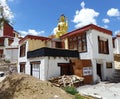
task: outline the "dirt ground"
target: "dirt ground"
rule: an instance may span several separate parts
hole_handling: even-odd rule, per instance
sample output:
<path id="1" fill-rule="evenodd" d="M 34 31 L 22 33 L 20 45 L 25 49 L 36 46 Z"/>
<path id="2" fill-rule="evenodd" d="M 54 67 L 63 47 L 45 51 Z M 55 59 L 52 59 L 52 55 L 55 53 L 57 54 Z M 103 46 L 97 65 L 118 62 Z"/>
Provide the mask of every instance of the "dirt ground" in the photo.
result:
<path id="1" fill-rule="evenodd" d="M 90 96 L 97 97 L 94 99 L 120 99 L 120 83 L 111 83 L 105 82 L 101 82 L 95 85 L 87 85 L 78 87 L 77 90 L 78 90 L 80 94 Z"/>
<path id="2" fill-rule="evenodd" d="M 52 85 L 51 83 L 44 81 L 42 81 L 31 76 L 23 74 L 13 74 L 8 76 L 1 82 L 0 83 L 0 99 L 73 99 L 75 98 L 71 96 L 61 89 Z"/>

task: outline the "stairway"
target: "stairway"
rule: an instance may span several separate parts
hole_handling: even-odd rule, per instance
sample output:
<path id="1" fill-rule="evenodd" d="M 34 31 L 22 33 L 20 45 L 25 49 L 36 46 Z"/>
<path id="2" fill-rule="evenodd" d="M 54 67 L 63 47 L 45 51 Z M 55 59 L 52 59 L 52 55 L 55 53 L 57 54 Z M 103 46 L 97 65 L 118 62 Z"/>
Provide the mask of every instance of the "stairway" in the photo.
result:
<path id="1" fill-rule="evenodd" d="M 116 69 L 113 74 L 111 81 L 116 83 L 120 82 L 120 69 Z"/>

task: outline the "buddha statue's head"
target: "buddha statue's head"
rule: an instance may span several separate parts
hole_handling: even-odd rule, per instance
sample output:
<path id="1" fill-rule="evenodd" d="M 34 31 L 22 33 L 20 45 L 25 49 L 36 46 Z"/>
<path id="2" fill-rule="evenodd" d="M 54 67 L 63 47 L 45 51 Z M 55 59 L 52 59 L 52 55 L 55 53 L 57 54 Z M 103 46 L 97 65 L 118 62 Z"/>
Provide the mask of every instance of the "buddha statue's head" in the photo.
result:
<path id="1" fill-rule="evenodd" d="M 65 22 L 65 16 L 62 14 L 60 17 L 60 22 Z"/>

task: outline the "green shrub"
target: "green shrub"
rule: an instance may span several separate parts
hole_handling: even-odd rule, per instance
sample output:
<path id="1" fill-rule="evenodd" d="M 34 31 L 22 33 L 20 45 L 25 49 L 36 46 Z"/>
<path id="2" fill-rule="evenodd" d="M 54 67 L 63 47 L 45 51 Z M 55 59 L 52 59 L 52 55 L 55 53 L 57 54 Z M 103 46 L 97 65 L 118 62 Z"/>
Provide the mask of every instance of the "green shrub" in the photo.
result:
<path id="1" fill-rule="evenodd" d="M 75 99 L 86 99 L 84 98 L 79 94 L 75 94 Z"/>
<path id="2" fill-rule="evenodd" d="M 74 95 L 78 93 L 77 89 L 74 87 L 70 87 L 68 86 L 63 89 L 70 94 Z"/>

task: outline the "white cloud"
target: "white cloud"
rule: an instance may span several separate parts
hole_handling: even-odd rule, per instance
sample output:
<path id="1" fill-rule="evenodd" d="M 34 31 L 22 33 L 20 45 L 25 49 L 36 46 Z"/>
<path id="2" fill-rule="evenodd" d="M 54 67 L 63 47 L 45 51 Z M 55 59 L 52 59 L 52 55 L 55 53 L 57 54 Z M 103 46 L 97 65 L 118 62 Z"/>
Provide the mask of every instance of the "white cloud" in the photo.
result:
<path id="1" fill-rule="evenodd" d="M 105 26 L 102 28 L 106 28 L 107 30 L 108 26 L 109 25 L 103 25 Z"/>
<path id="2" fill-rule="evenodd" d="M 23 31 L 19 30 L 19 34 L 20 32 L 22 36 L 30 35 L 34 35 L 39 36 L 44 34 L 46 32 L 44 31 L 37 31 L 33 29 L 29 29 L 28 31 Z"/>
<path id="3" fill-rule="evenodd" d="M 7 3 L 7 0 L 0 0 L 0 8 L 4 9 L 3 10 L 3 16 L 7 19 L 11 21 L 14 17 L 13 13 L 12 12 Z M 1 13 L 0 15 L 1 17 Z"/>
<path id="4" fill-rule="evenodd" d="M 111 17 L 115 17 L 120 16 L 120 12 L 119 9 L 113 8 L 112 8 L 107 11 L 107 15 Z"/>
<path id="5" fill-rule="evenodd" d="M 82 9 L 83 8 L 85 8 L 85 3 L 83 1 L 81 4 Z"/>
<path id="6" fill-rule="evenodd" d="M 55 27 L 52 32 L 52 34 L 56 34 L 57 28 L 58 27 Z"/>
<path id="7" fill-rule="evenodd" d="M 82 9 L 81 10 L 77 10 L 74 16 L 73 22 L 76 23 L 75 28 L 78 28 L 86 25 L 91 23 L 96 24 L 97 24 L 96 19 L 94 18 L 98 17 L 99 13 L 94 10 L 95 9 L 85 8 L 85 4 L 83 1 L 81 4 Z"/>
<path id="8" fill-rule="evenodd" d="M 109 19 L 105 18 L 102 20 L 104 23 L 109 23 L 111 21 Z"/>
<path id="9" fill-rule="evenodd" d="M 113 33 L 116 35 L 120 35 L 120 30 L 118 30 Z"/>

